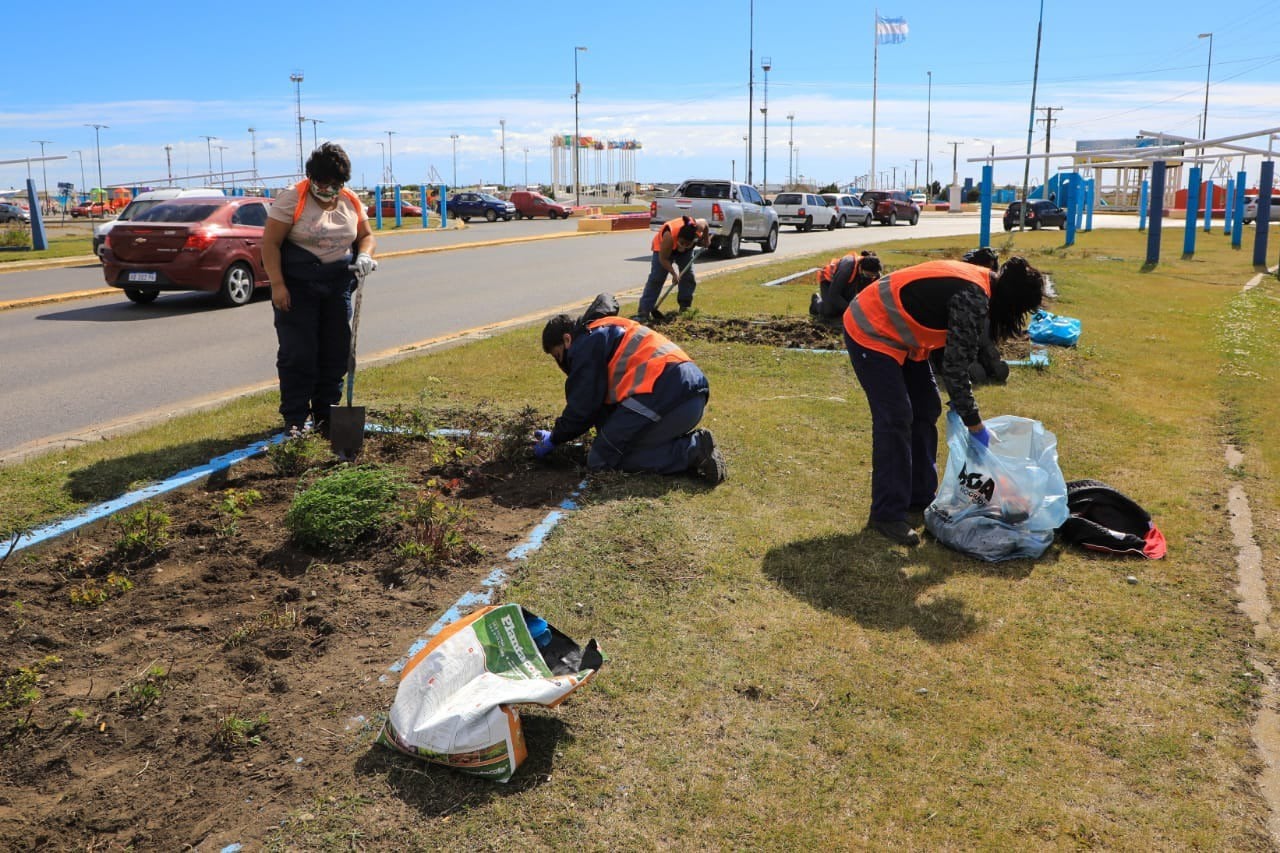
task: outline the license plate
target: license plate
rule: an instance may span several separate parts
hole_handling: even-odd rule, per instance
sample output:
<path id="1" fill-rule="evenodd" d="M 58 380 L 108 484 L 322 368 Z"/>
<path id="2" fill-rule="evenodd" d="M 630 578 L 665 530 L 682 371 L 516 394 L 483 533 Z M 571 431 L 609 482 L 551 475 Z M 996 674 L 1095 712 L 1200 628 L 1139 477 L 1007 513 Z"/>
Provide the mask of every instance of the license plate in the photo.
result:
<path id="1" fill-rule="evenodd" d="M 149 282 L 154 283 L 157 279 L 157 274 L 154 272 L 129 272 L 127 280 L 131 282 Z"/>

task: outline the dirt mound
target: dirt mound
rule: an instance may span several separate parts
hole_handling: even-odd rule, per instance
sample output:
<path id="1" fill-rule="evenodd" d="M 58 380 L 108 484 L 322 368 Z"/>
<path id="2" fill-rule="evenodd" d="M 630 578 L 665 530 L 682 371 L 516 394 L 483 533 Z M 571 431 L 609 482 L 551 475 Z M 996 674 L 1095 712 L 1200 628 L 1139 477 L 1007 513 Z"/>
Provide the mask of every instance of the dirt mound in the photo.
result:
<path id="1" fill-rule="evenodd" d="M 678 316 L 659 327 L 663 334 L 678 342 L 684 340 L 700 340 L 716 342 L 734 342 L 787 348 L 844 350 L 841 326 L 835 323 L 828 325 L 805 318 L 778 316 L 750 318 L 724 318 L 697 315 L 690 317 Z"/>

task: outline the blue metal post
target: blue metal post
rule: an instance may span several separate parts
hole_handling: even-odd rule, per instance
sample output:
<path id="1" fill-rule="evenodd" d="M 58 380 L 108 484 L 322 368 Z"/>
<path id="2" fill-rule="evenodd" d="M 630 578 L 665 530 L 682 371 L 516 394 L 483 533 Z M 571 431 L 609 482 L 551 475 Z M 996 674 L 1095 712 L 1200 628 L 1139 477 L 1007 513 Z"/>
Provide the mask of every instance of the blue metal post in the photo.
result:
<path id="1" fill-rule="evenodd" d="M 979 247 L 990 247 L 990 221 L 992 202 L 993 167 L 990 163 L 982 167 L 980 230 Z"/>
<path id="2" fill-rule="evenodd" d="M 429 225 L 429 216 L 430 212 L 429 201 L 429 185 L 425 181 L 420 184 L 420 204 L 422 212 L 422 227 L 426 229 Z"/>
<path id="3" fill-rule="evenodd" d="M 402 214 L 401 185 L 395 185 L 393 190 L 394 192 L 394 199 L 395 221 L 397 228 L 401 227 L 403 223 Z"/>
<path id="4" fill-rule="evenodd" d="M 448 214 L 447 191 L 447 185 L 440 185 L 439 200 L 440 198 L 441 229 L 448 227 Z"/>
<path id="5" fill-rule="evenodd" d="M 1194 256 L 1198 222 L 1201 180 L 1201 166 L 1194 166 L 1189 169 L 1189 179 L 1186 199 L 1183 255 Z"/>
<path id="6" fill-rule="evenodd" d="M 1150 222 L 1148 232 L 1146 263 L 1150 265 L 1158 265 L 1160 249 L 1163 212 L 1164 191 L 1167 161 L 1159 160 L 1153 162 L 1151 168 L 1151 185 L 1148 203 Z"/>
<path id="7" fill-rule="evenodd" d="M 1147 205 L 1149 194 L 1149 182 L 1144 180 L 1141 185 L 1140 191 L 1139 208 L 1139 231 L 1146 230 L 1147 224 Z"/>
<path id="8" fill-rule="evenodd" d="M 39 202 L 39 196 L 33 179 L 27 179 L 27 187 L 30 215 L 30 221 L 33 245 L 33 250 L 40 251 L 48 249 L 48 244 L 42 213 Z"/>
<path id="9" fill-rule="evenodd" d="M 1253 262 L 1256 267 L 1265 267 L 1266 260 L 1269 226 L 1271 215 L 1271 196 L 1273 187 L 1274 169 L 1274 160 L 1267 159 L 1262 162 L 1258 186 L 1257 209 L 1257 215 L 1255 221 L 1255 244 L 1253 258 Z"/>
<path id="10" fill-rule="evenodd" d="M 1204 194 L 1205 200 L 1203 228 L 1204 233 L 1211 233 L 1211 222 L 1213 209 L 1214 191 L 1214 182 L 1210 179 L 1205 182 L 1205 190 Z"/>
<path id="11" fill-rule="evenodd" d="M 1066 175 L 1059 173 L 1057 186 L 1061 204 L 1065 212 L 1065 236 L 1064 241 L 1066 246 L 1071 246 L 1075 243 L 1077 224 L 1076 210 L 1079 193 L 1079 183 L 1074 173 Z"/>
<path id="12" fill-rule="evenodd" d="M 377 229 L 381 230 L 383 226 L 382 185 L 377 185 L 375 188 L 374 202 L 375 210 L 375 224 Z"/>
<path id="13" fill-rule="evenodd" d="M 1096 203 L 1096 179 L 1090 178 L 1087 182 L 1087 203 L 1085 210 L 1084 230 L 1088 233 L 1092 231 L 1093 214 Z"/>
<path id="14" fill-rule="evenodd" d="M 1232 234 L 1232 216 L 1234 208 L 1234 200 L 1235 184 L 1233 179 L 1229 177 L 1226 186 L 1226 199 L 1224 209 L 1224 217 L 1223 232 L 1226 237 Z"/>
<path id="15" fill-rule="evenodd" d="M 1243 212 L 1245 191 L 1247 178 L 1243 170 L 1237 174 L 1236 183 L 1236 196 L 1234 200 L 1232 217 L 1234 224 L 1234 229 L 1232 235 L 1232 247 L 1237 249 L 1241 247 L 1244 228 L 1243 223 Z"/>

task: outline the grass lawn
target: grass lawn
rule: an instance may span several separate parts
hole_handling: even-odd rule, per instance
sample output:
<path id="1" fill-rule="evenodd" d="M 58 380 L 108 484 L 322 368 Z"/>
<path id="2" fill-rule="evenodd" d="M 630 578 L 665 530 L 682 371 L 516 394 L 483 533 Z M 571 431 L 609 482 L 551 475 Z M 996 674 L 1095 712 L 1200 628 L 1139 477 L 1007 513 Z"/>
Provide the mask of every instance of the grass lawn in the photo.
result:
<path id="1" fill-rule="evenodd" d="M 48 248 L 44 250 L 10 251 L 0 252 L 0 264 L 17 261 L 42 260 L 93 255 L 92 233 L 60 236 L 48 236 Z M 10 239 L 13 244 L 31 247 L 31 233 L 24 229 L 21 236 L 15 236 Z M 8 245 L 8 242 L 0 242 L 0 245 Z"/>
<path id="2" fill-rule="evenodd" d="M 1066 478 L 1099 478 L 1127 492 L 1152 513 L 1169 541 L 1169 557 L 1157 562 L 1109 559 L 1055 546 L 1040 560 L 989 564 L 965 558 L 931 540 L 910 551 L 863 530 L 869 507 L 870 434 L 866 404 L 846 358 L 730 343 L 691 342 L 685 347 L 710 377 L 713 391 L 707 418 L 729 460 L 730 480 L 714 491 L 685 479 L 611 475 L 594 478 L 583 505 L 526 564 L 504 595 L 529 606 L 574 637 L 597 637 L 611 660 L 595 680 L 558 710 L 525 710 L 530 749 L 551 772 L 518 774 L 507 787 L 478 782 L 404 758 L 354 773 L 323 802 L 300 803 L 275 837 L 278 849 L 424 848 L 621 849 L 1271 849 L 1249 728 L 1260 693 L 1259 660 L 1275 663 L 1277 648 L 1236 609 L 1236 571 L 1224 496 L 1233 483 L 1245 486 L 1269 584 L 1280 589 L 1280 450 L 1273 439 L 1280 416 L 1280 287 L 1272 277 L 1250 290 L 1251 253 L 1202 236 L 1194 260 L 1172 258 L 1144 272 L 1145 234 L 1101 231 L 1064 250 L 1057 231 L 996 236 L 997 247 L 1021 253 L 1052 276 L 1061 297 L 1049 309 L 1083 321 L 1079 348 L 1052 351 L 1048 370 L 1015 369 L 1007 385 L 977 389 L 982 412 L 1034 417 L 1055 433 Z M 276 425 L 274 399 L 264 395 L 138 433 L 0 469 L 0 530 L 25 527 L 207 457 Z M 441 407 L 487 400 L 554 411 L 562 402 L 562 377 L 538 346 L 539 327 L 526 329 L 363 372 L 366 404 Z M 696 307 L 707 316 L 800 315 L 807 311 L 811 281 L 764 289 L 759 284 L 827 260 L 827 254 L 704 279 Z M 875 245 L 888 269 L 973 248 L 952 238 Z M 1227 442 L 1245 451 L 1242 469 L 1229 471 L 1223 458 Z M 352 743 L 353 767 L 368 750 Z"/>

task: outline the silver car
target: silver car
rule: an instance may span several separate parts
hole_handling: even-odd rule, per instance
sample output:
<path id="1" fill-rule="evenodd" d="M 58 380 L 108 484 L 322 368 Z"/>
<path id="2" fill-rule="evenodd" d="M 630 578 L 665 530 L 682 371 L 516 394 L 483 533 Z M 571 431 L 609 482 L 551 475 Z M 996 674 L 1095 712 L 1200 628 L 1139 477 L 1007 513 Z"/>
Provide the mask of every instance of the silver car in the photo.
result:
<path id="1" fill-rule="evenodd" d="M 849 224 L 855 224 L 865 227 L 869 226 L 873 217 L 872 210 L 864 205 L 856 196 L 849 194 L 834 194 L 829 193 L 820 195 L 828 205 L 837 211 L 836 228 L 842 228 Z"/>

